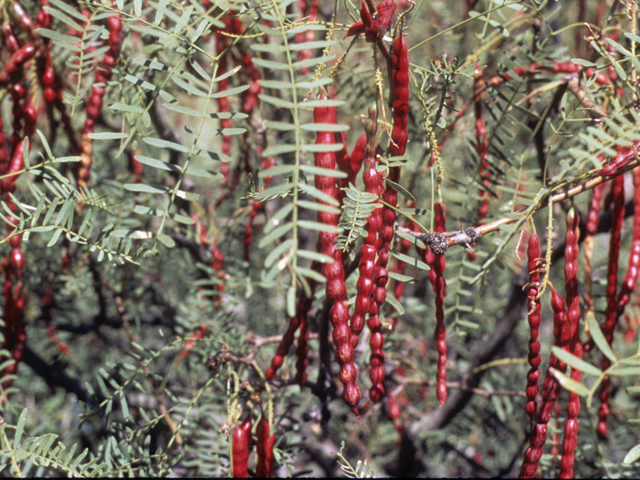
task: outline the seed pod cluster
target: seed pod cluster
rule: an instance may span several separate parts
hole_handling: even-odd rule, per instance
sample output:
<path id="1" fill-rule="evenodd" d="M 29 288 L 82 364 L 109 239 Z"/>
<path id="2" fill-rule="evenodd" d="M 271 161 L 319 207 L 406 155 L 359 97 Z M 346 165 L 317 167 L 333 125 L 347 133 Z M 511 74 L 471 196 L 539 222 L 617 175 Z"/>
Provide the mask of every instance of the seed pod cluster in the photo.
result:
<path id="1" fill-rule="evenodd" d="M 360 250 L 359 273 L 354 313 L 351 318 L 351 344 L 355 348 L 357 344 L 359 335 L 364 327 L 366 316 L 369 312 L 369 305 L 374 286 L 374 278 L 377 236 L 382 222 L 380 209 L 376 208 L 367 219 L 366 229 L 367 233 Z M 364 165 L 363 180 L 366 192 L 380 195 L 382 186 L 376 167 L 376 149 L 377 109 L 373 105 L 369 110 L 369 118 L 365 124 L 365 139 L 366 147 L 363 147 Z"/>
<path id="2" fill-rule="evenodd" d="M 565 284 L 567 311 L 567 319 L 570 331 L 570 352 L 576 357 L 581 359 L 583 355 L 579 324 L 581 314 L 577 275 L 578 271 L 578 256 L 579 252 L 578 241 L 579 233 L 578 229 L 579 217 L 574 208 L 570 208 L 566 218 L 567 228 L 565 239 Z M 570 392 L 570 396 L 567 406 L 567 419 L 565 423 L 561 462 L 561 469 L 560 478 L 573 478 L 574 451 L 577 445 L 578 419 L 577 419 L 580 409 L 580 396 L 574 392 Z M 571 379 L 580 383 L 582 372 L 572 367 L 571 374 Z"/>
<path id="3" fill-rule="evenodd" d="M 370 302 L 369 309 L 370 316 L 367 323 L 371 334 L 370 344 L 371 352 L 370 362 L 371 370 L 370 374 L 372 385 L 370 392 L 370 397 L 373 402 L 378 402 L 384 397 L 385 391 L 383 383 L 385 374 L 383 363 L 385 358 L 383 349 L 384 339 L 379 312 L 386 299 L 386 286 L 388 279 L 389 252 L 394 235 L 394 227 L 396 215 L 393 209 L 397 204 L 397 192 L 388 184 L 382 196 L 386 204 L 382 209 L 381 217 L 382 221 L 379 234 L 380 245 L 374 275 L 373 302 Z M 406 149 L 409 100 L 408 48 L 404 38 L 401 33 L 393 44 L 392 71 L 394 84 L 393 125 L 389 150 L 389 154 L 394 157 L 403 155 Z M 396 166 L 389 169 L 388 180 L 398 183 L 400 175 L 400 167 Z"/>
<path id="4" fill-rule="evenodd" d="M 4 91 L 10 94 L 12 101 L 12 132 L 7 142 L 3 127 L 4 123 L 0 118 L 0 175 L 10 175 L 0 180 L 0 191 L 9 213 L 18 211 L 11 195 L 15 188 L 15 183 L 20 172 L 24 167 L 24 140 L 35 132 L 35 124 L 37 116 L 37 110 L 31 101 L 24 78 L 25 64 L 33 58 L 37 50 L 34 46 L 34 37 L 33 24 L 20 5 L 16 1 L 8 5 L 9 12 L 17 27 L 28 33 L 29 42 L 22 46 L 14 35 L 11 24 L 7 21 L 3 26 L 3 34 L 4 46 L 11 55 L 0 74 L 0 86 L 5 86 Z M 6 274 L 3 289 L 5 303 L 3 307 L 4 325 L 4 335 L 3 350 L 8 351 L 14 362 L 3 370 L 2 375 L 6 377 L 15 374 L 23 355 L 26 344 L 26 333 L 24 321 L 25 300 L 22 285 L 22 275 L 25 261 L 21 246 L 21 236 L 13 234 L 18 221 L 16 217 L 8 216 L 8 231 L 10 254 L 2 260 L 1 270 Z M 1 382 L 2 389 L 6 390 L 12 381 L 6 379 Z M 1 403 L 5 403 L 6 398 L 0 398 Z"/>
<path id="5" fill-rule="evenodd" d="M 528 359 L 530 367 L 527 377 L 527 385 L 526 389 L 527 401 L 525 406 L 525 410 L 532 424 L 536 408 L 536 398 L 538 391 L 538 384 L 540 376 L 539 366 L 541 362 L 540 349 L 540 343 L 538 338 L 539 330 L 541 323 L 541 305 L 538 298 L 540 274 L 539 264 L 541 252 L 539 236 L 533 231 L 529 237 L 527 254 L 529 274 L 528 305 L 528 318 L 530 330 L 529 350 Z"/>
<path id="6" fill-rule="evenodd" d="M 251 437 L 251 416 L 249 413 L 244 421 L 235 427 L 232 438 L 232 472 L 234 478 L 248 478 L 248 460 L 250 451 Z"/>
<path id="7" fill-rule="evenodd" d="M 607 315 L 603 331 L 610 345 L 613 337 L 613 331 L 624 311 L 626 305 L 635 289 L 640 267 L 640 170 L 636 168 L 633 172 L 634 192 L 634 216 L 631 249 L 626 273 L 617 296 L 615 321 L 613 319 L 613 327 L 610 326 L 609 310 L 607 307 Z M 606 438 L 608 430 L 607 421 L 610 413 L 608 403 L 610 392 L 610 379 L 607 375 L 603 380 L 599 397 L 601 403 L 598 414 L 599 420 L 597 427 L 597 434 L 602 439 Z M 614 183 L 614 209 L 613 226 L 616 227 L 619 221 L 617 215 L 625 216 L 623 212 L 617 213 L 618 206 L 616 199 L 619 194 L 616 190 L 616 186 Z M 611 364 L 608 358 L 604 357 L 602 361 L 602 370 L 608 368 Z"/>
<path id="8" fill-rule="evenodd" d="M 553 368 L 561 372 L 566 371 L 566 365 L 552 354 L 550 357 L 549 364 L 543 384 L 542 401 L 538 415 L 538 421 L 533 430 L 530 440 L 530 444 L 525 455 L 519 478 L 532 478 L 538 468 L 539 463 L 547 437 L 548 424 L 553 414 L 555 405 L 560 393 L 560 385 L 556 378 L 552 375 L 550 369 Z M 564 349 L 568 349 L 571 334 L 566 312 L 564 299 L 551 287 L 552 298 L 551 305 L 553 311 L 554 339 L 554 345 Z"/>
<path id="9" fill-rule="evenodd" d="M 318 241 L 318 251 L 334 259 L 333 263 L 324 265 L 323 273 L 326 279 L 326 295 L 330 305 L 329 317 L 333 326 L 333 338 L 336 349 L 336 358 L 340 366 L 340 379 L 344 385 L 343 398 L 346 404 L 357 414 L 357 406 L 361 397 L 360 390 L 356 383 L 357 371 L 354 362 L 354 352 L 350 337 L 351 333 L 349 325 L 349 312 L 346 300 L 346 294 L 345 275 L 342 264 L 342 251 L 336 248 L 335 240 L 337 233 L 329 231 L 320 231 Z M 330 176 L 315 175 L 315 187 L 330 197 L 337 199 L 338 191 L 335 178 Z M 314 123 L 337 124 L 335 107 L 326 107 L 314 107 Z M 334 152 L 318 152 L 314 154 L 315 160 L 315 166 L 331 170 L 336 170 L 336 157 Z M 318 221 L 322 224 L 336 228 L 338 224 L 338 214 L 325 211 L 318 211 Z M 329 145 L 335 143 L 335 137 L 332 132 L 318 131 L 316 138 L 316 145 Z"/>

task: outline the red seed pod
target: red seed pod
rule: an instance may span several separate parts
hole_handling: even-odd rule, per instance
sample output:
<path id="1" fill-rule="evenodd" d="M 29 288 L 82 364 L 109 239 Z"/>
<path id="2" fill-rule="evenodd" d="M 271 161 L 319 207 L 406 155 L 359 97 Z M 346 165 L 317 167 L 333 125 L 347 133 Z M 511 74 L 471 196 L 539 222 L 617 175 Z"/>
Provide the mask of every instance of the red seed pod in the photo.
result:
<path id="1" fill-rule="evenodd" d="M 607 307 L 605 313 L 605 320 L 601 327 L 607 342 L 611 344 L 618 317 L 618 298 L 616 291 L 618 276 L 617 272 L 621 242 L 621 230 L 624 217 L 624 176 L 620 175 L 613 180 L 613 187 L 612 191 L 613 199 L 612 224 L 611 230 L 607 277 Z M 602 383 L 600 395 L 601 404 L 599 412 L 599 422 L 597 430 L 601 439 L 607 432 L 606 424 L 608 416 L 608 407 L 602 407 L 608 402 L 610 383 L 610 379 L 606 376 Z M 612 364 L 606 356 L 602 360 L 601 369 L 606 370 Z"/>
<path id="2" fill-rule="evenodd" d="M 243 422 L 235 428 L 232 438 L 232 473 L 235 478 L 248 478 L 248 465 L 249 449 L 251 441 L 251 415 L 249 413 Z"/>
<path id="3" fill-rule="evenodd" d="M 390 154 L 393 156 L 400 156 L 404 154 L 407 140 L 407 128 L 409 105 L 409 74 L 408 47 L 404 38 L 401 33 L 394 42 L 393 49 L 393 68 L 394 90 L 392 140 L 390 144 Z"/>
<path id="4" fill-rule="evenodd" d="M 394 82 L 393 125 L 389 150 L 390 156 L 399 156 L 404 155 L 407 141 L 407 125 L 409 92 L 408 87 L 409 82 L 408 67 L 408 47 L 401 33 L 394 42 L 392 65 L 392 71 Z M 382 209 L 380 216 L 382 223 L 380 227 L 378 255 L 374 277 L 374 285 L 373 296 L 375 303 L 375 312 L 379 312 L 386 299 L 386 286 L 388 278 L 387 268 L 389 256 L 389 252 L 394 235 L 394 227 L 396 215 L 393 209 L 397 204 L 397 192 L 388 184 L 383 194 L 383 198 L 386 204 Z M 373 384 L 370 394 L 371 399 L 375 402 L 382 398 L 385 390 L 382 381 L 384 377 L 384 368 L 382 364 L 384 356 L 382 348 L 378 349 L 371 345 L 371 376 Z M 388 180 L 398 183 L 400 175 L 400 167 L 390 167 Z M 375 322 L 368 322 L 373 336 L 380 332 L 382 326 L 379 320 Z"/>
<path id="5" fill-rule="evenodd" d="M 608 343 L 611 344 L 613 337 L 613 333 L 635 287 L 640 266 L 640 209 L 637 205 L 640 200 L 640 173 L 637 168 L 633 173 L 634 189 L 634 221 L 631 250 L 626 274 L 615 301 L 615 313 L 613 312 L 614 308 L 609 305 L 610 300 L 615 294 L 615 290 L 607 288 L 607 306 L 605 323 L 602 328 Z M 619 187 L 614 182 L 614 203 L 609 264 L 611 269 L 611 254 L 615 245 L 617 245 L 616 254 L 620 246 L 620 230 L 615 234 L 614 230 L 621 226 L 624 216 L 624 195 L 623 186 Z M 597 427 L 598 436 L 602 439 L 606 438 L 608 430 L 607 422 L 610 412 L 608 404 L 610 393 L 610 377 L 606 376 L 602 382 L 599 397 L 601 403 L 598 414 L 599 420 Z M 603 357 L 602 368 L 604 370 L 610 367 L 611 363 L 607 357 Z M 609 279 L 614 281 L 613 273 Z"/>
<path id="6" fill-rule="evenodd" d="M 538 415 L 538 422 L 533 430 L 529 446 L 526 452 L 519 478 L 532 478 L 538 467 L 539 461 L 542 455 L 547 436 L 548 423 L 552 416 L 556 402 L 560 392 L 560 384 L 550 372 L 550 367 L 564 373 L 566 365 L 559 361 L 552 353 L 550 357 L 549 364 L 543 385 L 542 402 Z M 570 330 L 567 318 L 567 313 L 564 308 L 564 299 L 551 287 L 552 296 L 551 304 L 554 314 L 554 345 L 561 348 L 567 348 L 570 342 Z"/>
<path id="7" fill-rule="evenodd" d="M 273 449 L 276 439 L 274 434 L 269 435 L 270 432 L 269 423 L 264 417 L 259 423 L 256 430 L 257 438 L 257 453 L 256 476 L 258 478 L 274 478 L 274 462 Z"/>
<path id="8" fill-rule="evenodd" d="M 626 166 L 629 162 L 635 155 L 635 151 L 640 144 L 640 142 L 636 142 L 636 144 L 632 147 L 624 147 L 618 146 L 617 148 L 618 154 L 605 166 L 598 171 L 598 175 L 602 176 L 606 176 L 613 175 L 619 170 Z"/>
<path id="9" fill-rule="evenodd" d="M 381 224 L 380 209 L 375 209 L 367 219 L 366 228 L 367 233 L 360 250 L 359 274 L 355 307 L 351 322 L 351 343 L 354 348 L 357 344 L 359 335 L 364 326 L 366 316 L 369 310 L 369 300 L 374 288 L 374 282 L 376 247 L 377 233 Z M 369 110 L 369 118 L 365 124 L 365 134 L 358 140 L 360 144 L 363 137 L 365 141 L 361 151 L 364 158 L 365 169 L 363 173 L 363 179 L 366 192 L 379 195 L 381 188 L 380 179 L 375 168 L 376 162 L 376 142 L 377 120 L 377 110 L 374 103 Z M 360 156 L 358 152 L 354 149 L 354 156 Z"/>
<path id="10" fill-rule="evenodd" d="M 382 39 L 389 28 L 394 13 L 396 8 L 396 4 L 394 0 L 382 0 L 376 7 L 376 13 L 374 18 L 363 0 L 361 0 L 361 19 L 352 25 L 348 30 L 344 38 L 355 35 L 365 34 L 365 38 L 368 43 L 372 43 Z"/>
<path id="11" fill-rule="evenodd" d="M 570 343 L 569 348 L 571 353 L 578 358 L 582 359 L 583 351 L 580 336 L 579 322 L 581 314 L 577 275 L 578 267 L 578 258 L 579 216 L 572 207 L 567 214 L 567 230 L 565 240 L 566 244 L 565 253 L 565 283 L 567 310 L 567 319 L 570 331 Z M 577 443 L 578 422 L 577 417 L 580 410 L 580 399 L 578 394 L 570 391 L 570 396 L 567 406 L 567 419 L 565 426 L 561 464 L 560 478 L 573 478 L 574 453 Z M 571 379 L 579 383 L 582 375 L 580 370 L 572 368 L 571 373 Z"/>
<path id="12" fill-rule="evenodd" d="M 594 235 L 597 233 L 597 229 L 599 220 L 599 213 L 601 208 L 602 198 L 603 193 L 605 185 L 604 183 L 598 185 L 593 189 L 592 193 L 592 197 L 590 205 L 590 209 L 588 215 L 586 223 L 586 231 L 588 235 Z"/>
<path id="13" fill-rule="evenodd" d="M 13 30 L 10 23 L 8 21 L 3 24 L 2 29 L 4 40 L 5 45 L 10 53 L 14 53 L 19 49 L 19 45 L 16 38 L 13 33 Z"/>
<path id="14" fill-rule="evenodd" d="M 362 164 L 365 159 L 365 148 L 368 142 L 366 133 L 358 138 L 355 145 L 353 150 L 350 155 L 351 169 L 355 178 L 360 169 Z"/>
<path id="15" fill-rule="evenodd" d="M 309 337 L 307 317 L 312 301 L 303 294 L 299 300 L 296 309 L 296 314 L 290 321 L 287 332 L 284 335 L 272 360 L 270 368 L 268 368 L 265 374 L 267 380 L 273 380 L 277 371 L 283 363 L 284 356 L 287 354 L 294 341 L 294 335 L 296 330 L 300 329 L 296 354 L 296 372 L 295 379 L 296 383 L 302 387 L 305 383 L 307 378 L 306 369 L 309 363 L 307 357 L 309 349 L 308 342 Z M 315 292 L 316 284 L 314 282 L 310 285 L 312 292 Z"/>
<path id="16" fill-rule="evenodd" d="M 358 415 L 357 406 L 360 399 L 360 391 L 356 383 L 353 361 L 354 356 L 350 336 L 348 308 L 346 304 L 346 294 L 345 275 L 342 265 L 342 250 L 337 250 L 334 242 L 337 233 L 322 232 L 319 236 L 318 251 L 334 259 L 333 263 L 324 265 L 323 272 L 326 279 L 326 294 L 331 307 L 329 313 L 330 320 L 334 329 L 333 337 L 336 348 L 336 357 L 341 369 L 341 378 L 354 381 L 344 384 L 343 398 L 349 407 Z M 332 198 L 338 199 L 337 183 L 334 177 L 321 175 L 315 175 L 315 186 L 325 194 Z M 335 107 L 315 107 L 314 112 L 314 123 L 337 124 Z M 336 170 L 336 156 L 334 152 L 318 152 L 314 154 L 315 166 L 331 170 Z M 335 137 L 332 132 L 318 131 L 316 137 L 316 145 L 322 145 L 335 144 Z M 325 212 L 318 212 L 318 221 L 329 226 L 338 226 L 338 215 Z"/>
<path id="17" fill-rule="evenodd" d="M 530 274 L 529 278 L 528 305 L 528 318 L 530 330 L 529 351 L 528 360 L 531 367 L 527 376 L 527 385 L 526 389 L 527 399 L 525 410 L 530 419 L 531 424 L 536 410 L 536 398 L 538 391 L 538 383 L 540 375 L 539 366 L 541 361 L 540 350 L 540 343 L 538 339 L 539 330 L 541 323 L 541 306 L 539 300 L 536 298 L 538 294 L 538 283 L 540 279 L 539 264 L 541 252 L 539 238 L 534 231 L 529 237 L 527 254 L 528 260 L 528 267 Z"/>
<path id="18" fill-rule="evenodd" d="M 7 173 L 11 174 L 16 173 L 12 176 L 3 178 L 0 182 L 0 187 L 3 192 L 12 192 L 15 186 L 15 182 L 17 178 L 17 172 L 24 168 L 24 142 L 20 141 L 15 147 Z"/>
<path id="19" fill-rule="evenodd" d="M 231 57 L 229 48 L 231 44 L 229 37 L 222 34 L 223 31 L 234 34 L 241 34 L 243 30 L 242 22 L 236 21 L 230 16 L 225 16 L 222 20 L 225 25 L 225 29 L 216 29 L 215 35 L 216 43 L 216 52 L 219 57 L 218 74 L 221 76 L 229 71 L 229 61 Z M 232 144 L 232 139 L 231 135 L 223 135 L 222 140 L 221 151 L 224 156 L 230 156 Z M 229 98 L 225 96 L 218 97 L 218 110 L 221 114 L 230 112 L 229 103 Z M 223 162 L 221 166 L 220 172 L 223 176 L 222 181 L 226 185 L 229 180 L 229 162 Z M 229 78 L 228 77 L 218 81 L 218 94 L 228 89 Z M 221 129 L 226 129 L 231 128 L 232 122 L 230 118 L 221 119 Z M 222 199 L 227 198 L 224 194 Z"/>
<path id="20" fill-rule="evenodd" d="M 21 235 L 14 235 L 9 241 L 9 243 L 12 248 L 17 248 L 20 246 L 21 240 Z"/>
<path id="21" fill-rule="evenodd" d="M 17 21 L 22 30 L 28 34 L 32 40 L 35 36 L 35 32 L 32 20 L 31 19 L 19 2 L 15 1 L 10 3 L 9 13 L 12 18 Z"/>
<path id="22" fill-rule="evenodd" d="M 433 269 L 435 273 L 435 278 L 434 289 L 436 296 L 436 323 L 435 338 L 439 355 L 438 359 L 437 382 L 437 395 L 441 405 L 443 405 L 447 398 L 446 379 L 446 364 L 447 358 L 446 329 L 444 323 L 444 303 L 446 295 L 446 282 L 444 276 L 444 272 L 446 268 L 446 263 L 444 254 L 435 256 L 433 263 Z M 434 212 L 435 216 L 434 223 L 435 231 L 441 233 L 446 231 L 445 225 L 446 219 L 446 211 L 445 204 L 437 201 L 434 205 Z"/>
<path id="23" fill-rule="evenodd" d="M 18 73 L 23 64 L 34 56 L 36 52 L 36 48 L 31 44 L 26 44 L 15 52 L 6 63 L 0 75 L 0 85 L 8 84 L 13 82 L 14 78 Z"/>
<path id="24" fill-rule="evenodd" d="M 13 248 L 11 251 L 11 263 L 12 267 L 16 273 L 20 274 L 24 266 L 24 256 L 22 252 L 19 248 Z"/>

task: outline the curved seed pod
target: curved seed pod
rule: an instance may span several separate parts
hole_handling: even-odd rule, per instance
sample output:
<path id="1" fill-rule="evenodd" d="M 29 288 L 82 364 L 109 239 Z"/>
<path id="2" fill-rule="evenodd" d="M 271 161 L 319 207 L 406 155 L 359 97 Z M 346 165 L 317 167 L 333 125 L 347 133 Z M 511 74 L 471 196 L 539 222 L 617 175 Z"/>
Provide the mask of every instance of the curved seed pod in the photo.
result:
<path id="1" fill-rule="evenodd" d="M 266 370 L 265 375 L 266 379 L 270 381 L 274 379 L 277 372 L 283 363 L 285 355 L 287 354 L 294 341 L 295 332 L 300 328 L 301 318 L 305 309 L 305 304 L 307 303 L 307 299 L 305 295 L 302 295 L 298 302 L 296 309 L 296 315 L 290 319 L 288 328 L 284 335 L 271 362 L 271 366 Z"/>
<path id="2" fill-rule="evenodd" d="M 530 330 L 529 351 L 528 357 L 530 368 L 527 377 L 527 385 L 526 389 L 527 401 L 525 406 L 525 410 L 530 419 L 531 425 L 536 409 L 536 398 L 538 391 L 538 384 L 540 376 L 539 366 L 541 361 L 540 350 L 540 343 L 538 339 L 539 330 L 541 323 L 541 306 L 540 302 L 537 298 L 539 287 L 538 283 L 540 279 L 539 262 L 541 253 L 539 237 L 533 231 L 529 237 L 527 254 L 528 260 L 528 268 L 530 273 L 529 280 L 528 303 L 528 318 Z"/>
<path id="3" fill-rule="evenodd" d="M 232 472 L 234 478 L 248 478 L 248 467 L 249 449 L 251 441 L 251 417 L 250 412 L 242 423 L 242 424 L 236 426 L 232 438 Z"/>
<path id="4" fill-rule="evenodd" d="M 538 468 L 538 464 L 543 452 L 543 448 L 547 437 L 548 424 L 553 414 L 555 405 L 560 392 L 560 384 L 550 371 L 550 367 L 562 372 L 566 371 L 566 365 L 559 360 L 552 354 L 549 361 L 549 366 L 544 379 L 542 395 L 542 403 L 538 415 L 538 422 L 534 428 L 531 436 L 530 443 L 525 455 L 519 478 L 532 478 Z M 551 303 L 554 314 L 554 345 L 563 348 L 567 349 L 570 341 L 570 330 L 567 318 L 567 313 L 564 308 L 564 299 L 551 287 L 552 296 Z"/>
<path id="5" fill-rule="evenodd" d="M 334 232 L 325 231 L 319 233 L 318 246 L 318 251 L 334 259 L 334 263 L 324 265 L 323 273 L 326 278 L 326 294 L 331 306 L 329 313 L 330 320 L 333 326 L 333 338 L 336 349 L 335 355 L 340 367 L 340 379 L 344 385 L 343 398 L 346 404 L 358 415 L 357 406 L 361 397 L 360 390 L 356 383 L 357 375 L 357 370 L 354 364 L 354 353 L 350 338 L 351 334 L 349 326 L 349 313 L 346 301 L 346 294 L 345 275 L 342 264 L 342 250 L 337 249 L 334 241 L 337 236 Z M 332 198 L 338 199 L 338 191 L 335 178 L 329 176 L 315 175 L 315 187 Z M 314 123 L 337 124 L 335 107 L 315 107 L 314 112 Z M 335 152 L 318 152 L 314 154 L 315 160 L 315 166 L 332 170 L 336 169 L 336 157 Z M 338 214 L 324 211 L 318 211 L 318 221 L 329 226 L 338 226 Z M 316 145 L 328 145 L 336 143 L 333 132 L 318 131 L 316 137 Z"/>
<path id="6" fill-rule="evenodd" d="M 582 344 L 580 340 L 580 333 L 579 322 L 581 314 L 577 275 L 578 271 L 578 256 L 579 252 L 578 241 L 579 233 L 578 229 L 579 221 L 579 216 L 572 207 L 567 214 L 567 225 L 565 255 L 565 284 L 568 322 L 570 331 L 570 350 L 572 354 L 581 359 L 583 355 Z M 567 415 L 562 446 L 561 469 L 560 478 L 573 478 L 574 453 L 577 443 L 578 422 L 577 417 L 580 410 L 580 399 L 578 394 L 570 391 L 570 396 L 567 406 Z M 579 383 L 582 375 L 580 370 L 571 368 L 571 379 Z"/>

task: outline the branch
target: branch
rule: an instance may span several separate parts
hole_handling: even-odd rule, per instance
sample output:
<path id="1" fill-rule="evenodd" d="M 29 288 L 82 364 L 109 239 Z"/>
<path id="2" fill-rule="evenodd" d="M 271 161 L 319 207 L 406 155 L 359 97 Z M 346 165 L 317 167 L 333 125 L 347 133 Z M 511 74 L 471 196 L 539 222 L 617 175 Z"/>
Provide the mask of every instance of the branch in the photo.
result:
<path id="1" fill-rule="evenodd" d="M 518 222 L 520 218 L 512 216 L 501 218 L 487 224 L 475 227 L 469 227 L 456 231 L 445 232 L 441 234 L 434 232 L 418 233 L 404 227 L 396 226 L 397 230 L 414 236 L 429 246 L 436 255 L 443 254 L 451 245 L 461 245 L 472 249 L 484 235 L 498 230 L 500 226 Z M 557 194 L 548 196 L 534 207 L 520 209 L 515 211 L 515 215 L 530 215 L 545 207 L 576 196 L 629 171 L 640 165 L 640 156 L 636 155 L 628 164 L 611 175 L 597 176 L 588 180 L 581 184 Z"/>

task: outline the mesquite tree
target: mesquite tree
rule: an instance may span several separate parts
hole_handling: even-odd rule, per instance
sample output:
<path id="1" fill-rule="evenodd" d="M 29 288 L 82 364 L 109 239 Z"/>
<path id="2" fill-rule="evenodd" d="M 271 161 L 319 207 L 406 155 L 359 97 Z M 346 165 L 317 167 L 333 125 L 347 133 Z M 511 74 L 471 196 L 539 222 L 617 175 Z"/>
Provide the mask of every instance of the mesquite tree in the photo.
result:
<path id="1" fill-rule="evenodd" d="M 350 475 L 633 477 L 640 469 L 640 438 L 637 434 L 640 302 L 637 280 L 640 263 L 640 6 L 637 0 L 553 2 L 546 0 L 395 1 L 241 0 L 89 0 L 0 0 L 0 217 L 4 226 L 1 244 L 0 472 L 14 476 L 101 475 L 203 476 Z"/>

